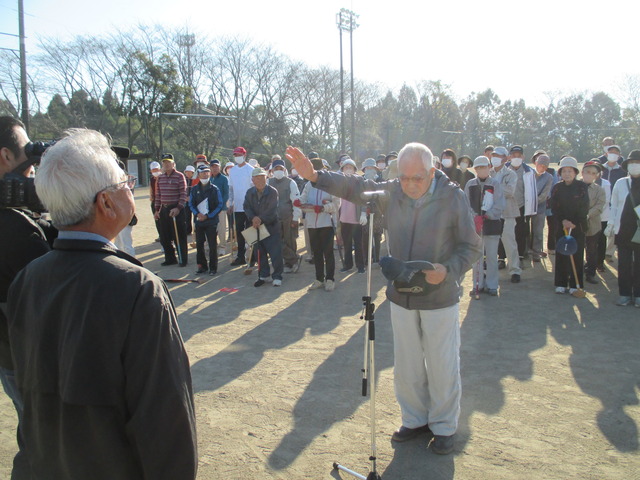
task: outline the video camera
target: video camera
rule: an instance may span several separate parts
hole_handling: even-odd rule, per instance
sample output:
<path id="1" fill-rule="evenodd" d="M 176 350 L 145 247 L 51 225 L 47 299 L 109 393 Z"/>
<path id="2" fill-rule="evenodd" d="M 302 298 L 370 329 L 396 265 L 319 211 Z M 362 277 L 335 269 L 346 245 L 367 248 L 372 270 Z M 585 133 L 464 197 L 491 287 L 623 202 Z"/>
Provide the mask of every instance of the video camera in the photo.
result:
<path id="1" fill-rule="evenodd" d="M 45 150 L 56 142 L 55 141 L 47 143 L 41 142 L 29 142 L 24 148 L 28 161 L 24 162 L 17 168 L 0 179 L 0 208 L 26 208 L 34 212 L 41 213 L 46 210 L 37 196 L 33 178 L 26 177 L 22 174 L 30 165 L 38 165 Z"/>

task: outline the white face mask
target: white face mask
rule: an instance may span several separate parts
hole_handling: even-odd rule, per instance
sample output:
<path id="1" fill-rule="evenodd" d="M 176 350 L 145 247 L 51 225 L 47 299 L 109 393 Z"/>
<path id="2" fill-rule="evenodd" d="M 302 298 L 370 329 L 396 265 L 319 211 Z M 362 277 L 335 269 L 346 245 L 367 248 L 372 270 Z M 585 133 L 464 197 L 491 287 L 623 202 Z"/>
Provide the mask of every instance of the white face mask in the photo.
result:
<path id="1" fill-rule="evenodd" d="M 384 163 L 378 163 L 377 165 L 380 170 L 384 170 L 386 168 L 386 164 Z"/>
<path id="2" fill-rule="evenodd" d="M 522 158 L 514 158 L 511 160 L 511 164 L 512 166 L 517 168 L 521 166 L 522 164 Z"/>
<path id="3" fill-rule="evenodd" d="M 491 157 L 491 163 L 494 168 L 497 168 L 501 166 L 502 164 L 502 158 L 498 157 Z"/>
<path id="4" fill-rule="evenodd" d="M 369 179 L 375 179 L 375 178 L 377 175 L 377 171 L 373 169 L 369 169 L 369 168 L 365 170 L 364 174 L 364 178 Z"/>
<path id="5" fill-rule="evenodd" d="M 443 158 L 442 161 L 442 166 L 445 168 L 449 168 L 451 167 L 453 162 L 451 158 Z"/>
<path id="6" fill-rule="evenodd" d="M 607 159 L 609 163 L 615 163 L 618 161 L 619 157 L 619 155 L 617 154 L 607 154 Z"/>
<path id="7" fill-rule="evenodd" d="M 629 174 L 633 177 L 635 177 L 640 176 L 640 164 L 638 163 L 629 163 L 627 167 L 627 170 Z"/>
<path id="8" fill-rule="evenodd" d="M 162 172 L 160 171 L 154 171 L 156 172 L 152 172 L 152 174 L 154 177 L 158 177 L 160 176 Z"/>
<path id="9" fill-rule="evenodd" d="M 200 182 L 204 185 L 206 185 L 210 182 L 210 178 L 200 178 Z"/>
<path id="10" fill-rule="evenodd" d="M 349 167 L 345 167 L 343 170 L 343 173 L 346 174 L 354 174 L 355 172 L 355 170 Z"/>
<path id="11" fill-rule="evenodd" d="M 464 162 L 463 161 L 460 165 L 460 169 L 464 172 L 468 169 L 469 165 L 468 163 Z"/>
<path id="12" fill-rule="evenodd" d="M 238 157 L 234 157 L 234 160 L 236 164 L 240 165 L 244 163 L 245 162 L 245 158 L 244 156 L 240 156 Z"/>
<path id="13" fill-rule="evenodd" d="M 282 170 L 277 170 L 273 172 L 273 177 L 278 180 L 284 178 L 285 172 Z"/>

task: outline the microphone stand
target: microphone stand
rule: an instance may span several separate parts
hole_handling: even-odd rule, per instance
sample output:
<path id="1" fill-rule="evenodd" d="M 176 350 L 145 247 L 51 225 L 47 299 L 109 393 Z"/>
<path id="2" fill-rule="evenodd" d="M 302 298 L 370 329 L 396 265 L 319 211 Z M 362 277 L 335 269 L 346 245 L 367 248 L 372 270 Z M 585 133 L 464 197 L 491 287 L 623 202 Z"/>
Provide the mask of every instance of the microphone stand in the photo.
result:
<path id="1" fill-rule="evenodd" d="M 373 239 L 373 225 L 375 213 L 375 199 L 371 199 L 367 204 L 367 214 L 369 223 L 368 242 L 367 285 L 366 296 L 362 296 L 363 304 L 363 316 L 360 317 L 366 321 L 365 328 L 364 359 L 362 371 L 362 396 L 366 398 L 368 383 L 370 386 L 371 434 L 370 473 L 366 476 L 362 475 L 336 462 L 333 463 L 333 468 L 342 471 L 359 479 L 364 480 L 382 480 L 376 469 L 376 446 L 375 433 L 376 429 L 375 404 L 376 391 L 375 384 L 375 357 L 374 353 L 375 341 L 375 331 L 374 314 L 375 306 L 372 302 L 371 293 L 371 274 Z"/>

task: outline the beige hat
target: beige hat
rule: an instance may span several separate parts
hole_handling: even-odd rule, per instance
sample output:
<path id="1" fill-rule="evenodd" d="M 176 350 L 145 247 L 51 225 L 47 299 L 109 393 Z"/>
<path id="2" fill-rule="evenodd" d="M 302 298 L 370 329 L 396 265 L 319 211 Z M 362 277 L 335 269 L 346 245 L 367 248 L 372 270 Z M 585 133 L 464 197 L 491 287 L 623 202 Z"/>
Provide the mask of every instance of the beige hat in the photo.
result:
<path id="1" fill-rule="evenodd" d="M 261 176 L 266 176 L 267 174 L 267 172 L 261 167 L 257 167 L 253 169 L 252 173 L 252 177 Z"/>
<path id="2" fill-rule="evenodd" d="M 486 166 L 487 168 L 489 165 L 489 161 L 488 157 L 484 156 L 479 156 L 477 157 L 476 157 L 473 163 L 473 168 L 482 167 Z"/>

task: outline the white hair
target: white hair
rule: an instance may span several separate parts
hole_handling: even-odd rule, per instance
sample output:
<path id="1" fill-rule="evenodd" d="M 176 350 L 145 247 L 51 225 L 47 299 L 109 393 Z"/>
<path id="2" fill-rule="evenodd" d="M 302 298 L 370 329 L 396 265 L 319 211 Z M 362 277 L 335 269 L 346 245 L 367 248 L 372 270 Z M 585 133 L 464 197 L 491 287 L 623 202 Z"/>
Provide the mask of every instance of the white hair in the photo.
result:
<path id="1" fill-rule="evenodd" d="M 96 131 L 85 129 L 70 129 L 65 132 L 65 137 L 47 149 L 43 156 L 35 178 L 35 185 L 38 196 L 49 211 L 54 224 L 57 228 L 79 224 L 90 218 L 94 213 L 94 201 L 97 193 L 124 180 L 125 175 L 118 165 L 116 155 L 112 150 L 108 138 Z"/>
<path id="2" fill-rule="evenodd" d="M 414 142 L 405 145 L 398 154 L 397 164 L 399 170 L 402 163 L 416 156 L 420 157 L 427 172 L 429 172 L 433 167 L 433 155 L 430 149 L 425 145 L 420 143 Z"/>

